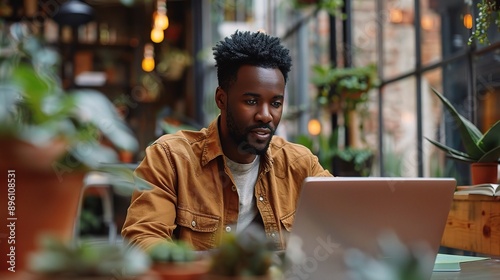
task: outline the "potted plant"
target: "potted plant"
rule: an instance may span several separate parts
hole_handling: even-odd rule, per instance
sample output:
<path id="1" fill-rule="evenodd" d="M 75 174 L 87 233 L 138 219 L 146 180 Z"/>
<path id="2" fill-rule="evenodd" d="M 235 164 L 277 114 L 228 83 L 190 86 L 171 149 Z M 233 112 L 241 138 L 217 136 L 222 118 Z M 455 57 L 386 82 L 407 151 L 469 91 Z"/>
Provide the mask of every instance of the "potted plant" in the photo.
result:
<path id="1" fill-rule="evenodd" d="M 58 54 L 46 46 L 21 23 L 7 25 L 0 21 L 0 143 L 3 147 L 0 151 L 0 170 L 8 178 L 8 183 L 0 194 L 1 218 L 5 221 L 10 220 L 11 228 L 3 227 L 0 231 L 3 236 L 15 236 L 11 244 L 0 242 L 1 251 L 9 254 L 2 254 L 0 267 L 2 272 L 9 270 L 22 270 L 25 266 L 26 254 L 36 249 L 36 236 L 43 232 L 49 232 L 68 242 L 73 236 L 73 228 L 80 202 L 83 178 L 88 171 L 95 170 L 107 175 L 114 186 L 128 188 L 147 187 L 145 182 L 135 177 L 130 169 L 113 163 L 119 162 L 116 150 L 135 151 L 138 147 L 137 141 L 115 110 L 114 106 L 108 98 L 98 92 L 90 90 L 83 90 L 68 92 L 63 89 L 57 73 L 60 69 Z M 105 136 L 114 147 L 103 144 Z"/>
<path id="2" fill-rule="evenodd" d="M 368 148 L 354 147 L 348 139 L 353 137 L 355 131 L 363 131 L 362 118 L 366 110 L 365 106 L 368 100 L 368 92 L 372 89 L 378 86 L 376 64 L 372 64 L 362 67 L 338 68 L 327 65 L 317 65 L 313 67 L 313 74 L 312 82 L 318 89 L 318 93 L 317 100 L 318 104 L 333 113 L 339 115 L 341 120 L 329 139 L 327 138 L 321 140 L 324 144 L 320 144 L 320 153 L 322 152 L 332 156 L 333 160 L 332 170 L 335 176 L 368 176 L 371 169 L 371 163 L 373 159 L 373 152 Z M 345 138 L 339 138 L 339 129 L 345 131 Z M 334 147 L 331 153 L 323 151 L 329 147 Z M 360 126 L 355 125 L 360 122 Z"/>
<path id="3" fill-rule="evenodd" d="M 253 279 L 266 280 L 276 279 L 279 275 L 279 271 L 274 260 L 275 255 L 274 246 L 272 242 L 265 234 L 262 230 L 256 227 L 251 227 L 247 230 L 237 234 L 229 232 L 224 235 L 221 243 L 211 254 L 211 265 L 209 274 L 206 280 L 249 280 Z"/>
<path id="4" fill-rule="evenodd" d="M 185 242 L 180 240 L 173 241 L 167 241 L 159 243 L 154 246 L 148 251 L 152 264 L 151 271 L 161 279 L 180 280 L 195 280 L 202 279 L 207 273 L 209 269 L 209 263 L 207 259 L 198 257 L 192 246 Z"/>
<path id="5" fill-rule="evenodd" d="M 299 135 L 295 141 L 295 142 L 303 145 L 309 148 L 313 153 L 317 155 L 320 163 L 323 167 L 329 170 L 336 176 L 369 176 L 371 172 L 371 167 L 373 159 L 373 151 L 368 148 L 356 148 L 348 147 L 341 149 L 338 146 L 338 130 L 335 130 L 328 138 L 321 134 L 318 137 L 318 149 L 314 149 L 314 140 L 305 135 Z"/>
<path id="6" fill-rule="evenodd" d="M 150 279 L 148 273 L 151 265 L 151 261 L 147 255 L 141 250 L 135 247 L 126 246 L 121 243 L 112 244 L 108 243 L 103 244 L 84 242 L 70 245 L 61 241 L 53 236 L 48 235 L 40 237 L 40 249 L 29 256 L 28 268 L 25 272 L 25 278 L 36 280 L 97 279 L 138 279 L 145 280 Z"/>
<path id="7" fill-rule="evenodd" d="M 498 166 L 500 155 L 500 119 L 483 134 L 477 127 L 458 112 L 446 97 L 445 97 L 436 90 L 431 89 L 443 104 L 446 111 L 450 113 L 456 126 L 459 130 L 461 140 L 463 144 L 464 150 L 462 151 L 453 148 L 426 137 L 426 139 L 438 148 L 446 153 L 447 156 L 455 160 L 466 162 L 471 164 L 472 185 L 487 183 L 496 183 L 498 178 Z M 481 176 L 479 172 L 484 168 L 486 169 L 486 174 Z"/>

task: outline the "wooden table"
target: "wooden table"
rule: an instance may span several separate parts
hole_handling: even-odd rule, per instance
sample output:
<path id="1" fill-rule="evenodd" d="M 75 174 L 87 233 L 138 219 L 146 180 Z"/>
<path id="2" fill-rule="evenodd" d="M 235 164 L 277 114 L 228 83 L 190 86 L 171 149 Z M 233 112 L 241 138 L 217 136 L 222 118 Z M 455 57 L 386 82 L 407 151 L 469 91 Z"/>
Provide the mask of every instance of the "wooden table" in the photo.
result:
<path id="1" fill-rule="evenodd" d="M 451 208 L 441 243 L 442 246 L 457 249 L 483 254 L 495 256 L 500 256 L 500 197 L 491 197 L 479 195 L 455 195 Z"/>
<path id="2" fill-rule="evenodd" d="M 457 272 L 433 272 L 431 280 L 467 280 L 471 279 L 478 280 L 485 280 L 500 279 L 500 259 L 491 259 L 489 260 L 485 260 L 461 263 L 461 271 Z"/>

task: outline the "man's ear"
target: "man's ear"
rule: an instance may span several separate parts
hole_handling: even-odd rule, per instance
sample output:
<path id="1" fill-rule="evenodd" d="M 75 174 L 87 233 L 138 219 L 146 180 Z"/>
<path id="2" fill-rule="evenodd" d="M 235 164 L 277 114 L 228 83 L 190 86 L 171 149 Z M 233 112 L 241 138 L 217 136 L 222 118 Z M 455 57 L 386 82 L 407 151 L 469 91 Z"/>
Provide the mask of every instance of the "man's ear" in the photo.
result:
<path id="1" fill-rule="evenodd" d="M 218 108 L 222 110 L 225 109 L 226 105 L 226 93 L 221 87 L 217 87 L 215 95 L 215 101 L 217 105 Z"/>

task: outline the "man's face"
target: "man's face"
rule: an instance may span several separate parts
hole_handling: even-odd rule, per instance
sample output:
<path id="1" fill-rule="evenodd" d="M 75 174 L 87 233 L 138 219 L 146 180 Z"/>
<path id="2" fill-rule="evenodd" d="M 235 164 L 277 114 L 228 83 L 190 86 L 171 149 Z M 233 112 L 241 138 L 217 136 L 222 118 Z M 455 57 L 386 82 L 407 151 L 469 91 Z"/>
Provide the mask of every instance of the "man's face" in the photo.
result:
<path id="1" fill-rule="evenodd" d="M 231 138 L 233 147 L 243 154 L 256 154 L 261 155 L 265 153 L 280 121 L 282 115 L 285 87 L 285 82 L 282 74 L 279 69 L 271 69 L 252 66 L 242 66 L 238 72 L 236 81 L 230 87 L 228 91 L 224 96 L 226 101 L 226 106 L 221 109 L 221 126 L 222 134 Z"/>

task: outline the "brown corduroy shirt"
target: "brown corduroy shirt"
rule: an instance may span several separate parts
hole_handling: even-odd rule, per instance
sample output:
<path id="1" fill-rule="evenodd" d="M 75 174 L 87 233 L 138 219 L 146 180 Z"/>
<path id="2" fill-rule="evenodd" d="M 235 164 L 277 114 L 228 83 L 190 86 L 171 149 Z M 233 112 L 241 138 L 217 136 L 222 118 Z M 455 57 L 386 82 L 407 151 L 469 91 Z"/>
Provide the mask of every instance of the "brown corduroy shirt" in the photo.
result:
<path id="1" fill-rule="evenodd" d="M 147 251 L 156 242 L 175 239 L 181 239 L 193 245 L 196 250 L 207 250 L 217 247 L 223 233 L 232 230 L 237 221 L 239 204 L 238 195 L 230 172 L 225 163 L 219 137 L 218 123 L 215 119 L 208 127 L 198 131 L 181 131 L 161 137 L 146 149 L 146 156 L 136 170 L 137 174 L 152 185 L 152 190 L 137 191 L 133 194 L 122 231 L 123 238 Z M 256 203 L 265 232 L 274 242 L 278 249 L 285 249 L 287 234 L 291 229 L 294 219 L 297 202 L 304 179 L 309 176 L 333 176 L 320 165 L 316 156 L 306 147 L 289 142 L 278 136 L 274 136 L 267 152 L 261 159 L 259 173 L 255 188 Z"/>

